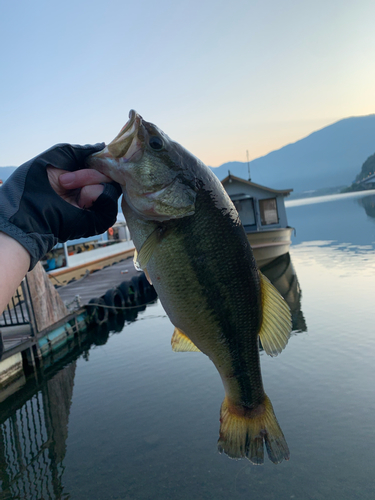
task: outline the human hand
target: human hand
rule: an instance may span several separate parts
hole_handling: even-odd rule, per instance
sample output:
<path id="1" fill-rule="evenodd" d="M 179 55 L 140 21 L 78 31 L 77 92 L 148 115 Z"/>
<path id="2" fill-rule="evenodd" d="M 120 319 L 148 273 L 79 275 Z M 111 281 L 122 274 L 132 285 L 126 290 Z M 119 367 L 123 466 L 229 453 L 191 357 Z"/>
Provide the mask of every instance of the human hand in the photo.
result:
<path id="1" fill-rule="evenodd" d="M 47 167 L 48 178 L 51 185 L 58 195 L 65 200 L 78 208 L 89 209 L 97 199 L 103 192 L 105 183 L 112 183 L 112 179 L 93 169 L 87 168 L 73 172 L 67 172 L 64 170 L 52 167 Z"/>
<path id="2" fill-rule="evenodd" d="M 67 144 L 55 146 L 18 168 L 4 184 L 0 191 L 0 230 L 18 241 L 30 253 L 31 259 L 30 270 L 34 267 L 37 261 L 59 241 L 100 234 L 115 223 L 117 212 L 117 200 L 121 193 L 120 185 L 110 182 L 106 176 L 90 169 L 85 170 L 85 160 L 92 154 L 103 149 L 104 143 L 93 146 L 74 146 Z M 73 174 L 74 179 L 68 178 Z"/>

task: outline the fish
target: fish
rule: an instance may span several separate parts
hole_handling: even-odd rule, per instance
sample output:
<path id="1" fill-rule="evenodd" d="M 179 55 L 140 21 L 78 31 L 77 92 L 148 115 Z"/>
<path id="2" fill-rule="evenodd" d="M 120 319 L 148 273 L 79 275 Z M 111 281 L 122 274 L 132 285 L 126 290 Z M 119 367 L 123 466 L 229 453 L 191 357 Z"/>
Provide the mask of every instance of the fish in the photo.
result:
<path id="1" fill-rule="evenodd" d="M 284 349 L 291 334 L 291 314 L 286 302 L 258 268 L 237 211 L 221 183 L 211 170 L 192 154 L 170 138 L 155 125 L 146 121 L 135 111 L 131 109 L 128 121 L 111 143 L 90 157 L 88 166 L 98 170 L 120 184 L 123 191 L 122 209 L 136 249 L 135 264 L 146 273 L 174 327 L 171 343 L 175 352 L 202 352 L 210 358 L 222 379 L 225 395 L 221 408 L 218 450 L 235 459 L 246 458 L 256 465 L 264 463 L 264 446 L 272 463 L 279 463 L 290 458 L 288 446 L 262 382 L 259 348 L 259 339 L 267 355 L 276 356 Z"/>

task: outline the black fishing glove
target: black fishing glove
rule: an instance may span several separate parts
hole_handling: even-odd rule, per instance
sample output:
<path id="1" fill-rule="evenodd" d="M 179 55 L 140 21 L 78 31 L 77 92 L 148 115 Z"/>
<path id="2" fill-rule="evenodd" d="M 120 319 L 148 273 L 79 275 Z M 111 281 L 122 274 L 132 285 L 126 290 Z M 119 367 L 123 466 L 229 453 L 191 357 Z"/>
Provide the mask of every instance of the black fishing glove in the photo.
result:
<path id="1" fill-rule="evenodd" d="M 118 206 L 117 200 L 121 194 L 121 187 L 116 183 L 105 183 L 103 192 L 89 209 L 81 209 L 74 206 L 59 196 L 50 185 L 46 167 L 51 166 L 69 171 L 73 171 L 85 168 L 85 161 L 88 156 L 104 148 L 104 143 L 93 145 L 75 146 L 68 144 L 60 144 L 53 147 L 16 169 L 0 189 L 0 230 L 16 240 L 29 252 L 31 257 L 30 270 L 34 267 L 39 260 L 59 242 L 64 242 L 70 239 L 92 236 L 102 233 L 115 223 L 117 214 Z"/>

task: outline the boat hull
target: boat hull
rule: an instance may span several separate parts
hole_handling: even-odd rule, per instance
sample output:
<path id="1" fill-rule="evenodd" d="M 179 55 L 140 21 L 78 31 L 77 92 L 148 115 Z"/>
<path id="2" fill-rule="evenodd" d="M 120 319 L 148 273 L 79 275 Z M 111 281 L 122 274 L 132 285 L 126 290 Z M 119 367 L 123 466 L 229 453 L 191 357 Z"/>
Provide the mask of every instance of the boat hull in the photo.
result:
<path id="1" fill-rule="evenodd" d="M 98 270 L 133 256 L 135 248 L 131 239 L 130 241 L 122 242 L 106 247 L 100 248 L 70 256 L 69 257 L 69 266 L 62 267 L 48 272 L 49 277 L 56 283 L 63 285 L 67 284 L 70 280 L 78 280 L 87 274 Z"/>
<path id="2" fill-rule="evenodd" d="M 291 243 L 291 235 L 294 229 L 291 227 L 287 227 L 283 228 L 279 228 L 254 232 L 247 232 L 247 237 L 253 251 L 253 253 L 259 267 L 263 266 L 269 262 L 284 254 L 288 253 Z"/>

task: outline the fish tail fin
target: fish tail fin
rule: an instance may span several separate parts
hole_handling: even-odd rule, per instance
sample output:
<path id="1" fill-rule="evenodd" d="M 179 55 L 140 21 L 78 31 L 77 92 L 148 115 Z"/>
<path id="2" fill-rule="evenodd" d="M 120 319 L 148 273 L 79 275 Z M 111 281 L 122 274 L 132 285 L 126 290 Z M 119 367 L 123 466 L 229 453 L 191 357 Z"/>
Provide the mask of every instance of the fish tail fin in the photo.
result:
<path id="1" fill-rule="evenodd" d="M 224 452 L 231 458 L 237 459 L 242 458 L 248 458 L 253 464 L 258 465 L 263 464 L 264 458 L 264 444 L 265 444 L 269 458 L 273 463 L 277 464 L 284 460 L 288 460 L 290 455 L 288 446 L 275 416 L 271 402 L 265 394 L 264 402 L 256 408 L 250 410 L 243 408 L 239 408 L 231 405 L 226 397 L 223 402 L 220 415 L 220 436 L 218 442 L 218 449 L 220 453 Z"/>

